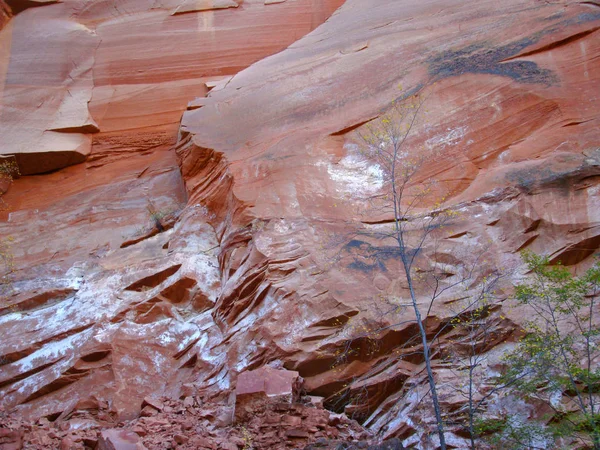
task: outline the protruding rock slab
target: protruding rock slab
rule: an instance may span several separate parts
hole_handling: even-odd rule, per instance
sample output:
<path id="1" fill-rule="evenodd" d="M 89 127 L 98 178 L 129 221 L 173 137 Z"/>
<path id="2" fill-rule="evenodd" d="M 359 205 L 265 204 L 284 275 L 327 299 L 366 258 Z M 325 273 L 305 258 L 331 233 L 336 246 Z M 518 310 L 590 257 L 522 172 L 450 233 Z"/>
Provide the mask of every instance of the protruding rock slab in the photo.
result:
<path id="1" fill-rule="evenodd" d="M 236 389 L 236 396 L 239 397 L 250 394 L 263 394 L 269 397 L 277 397 L 286 398 L 292 401 L 297 398 L 302 380 L 298 372 L 281 369 L 270 368 L 268 365 L 256 370 L 243 372 L 238 377 Z"/>
<path id="2" fill-rule="evenodd" d="M 291 371 L 283 369 L 277 369 L 266 366 L 256 370 L 243 372 L 238 377 L 235 394 L 236 395 L 235 410 L 235 415 L 236 421 L 243 421 L 249 418 L 256 409 L 264 408 L 265 404 L 269 402 L 278 402 L 291 403 L 299 398 L 299 393 L 302 383 L 302 379 L 297 371 Z"/>
<path id="3" fill-rule="evenodd" d="M 89 28 L 67 18 L 47 20 L 46 8 L 34 8 L 17 15 L 6 28 L 0 32 L 0 47 L 8 51 L 0 51 L 0 127 L 2 134 L 0 145 L 0 155 L 15 155 L 22 175 L 45 173 L 84 161 L 91 151 L 91 133 L 98 131 L 98 127 L 88 111 L 88 103 L 92 97 L 93 82 L 92 73 L 95 51 L 99 43 L 98 36 Z M 49 8 L 69 9 L 66 5 L 57 5 Z"/>

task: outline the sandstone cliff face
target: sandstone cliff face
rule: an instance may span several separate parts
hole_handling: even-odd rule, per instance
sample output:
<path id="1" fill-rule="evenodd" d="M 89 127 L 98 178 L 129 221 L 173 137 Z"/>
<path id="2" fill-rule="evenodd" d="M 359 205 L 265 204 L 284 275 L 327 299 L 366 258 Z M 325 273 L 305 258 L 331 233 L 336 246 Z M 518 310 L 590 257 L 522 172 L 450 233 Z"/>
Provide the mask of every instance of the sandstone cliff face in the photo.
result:
<path id="1" fill-rule="evenodd" d="M 25 9 L 3 26 L 0 36 L 2 42 L 0 122 L 3 134 L 0 154 L 15 155 L 22 175 L 37 174 L 71 166 L 44 176 L 19 178 L 4 199 L 10 207 L 0 231 L 4 244 L 10 244 L 16 270 L 2 294 L 2 402 L 5 407 L 19 406 L 23 415 L 44 416 L 71 409 L 80 400 L 90 397 L 109 400 L 117 416 L 129 417 L 139 411 L 143 394 L 180 384 L 179 367 L 196 373 L 196 348 L 206 353 L 197 363 L 215 390 L 228 387 L 229 377 L 221 350 L 212 349 L 223 339 L 211 316 L 211 308 L 221 289 L 217 259 L 218 241 L 206 219 L 212 212 L 199 208 L 184 209 L 187 196 L 172 146 L 176 143 L 181 116 L 191 98 L 204 95 L 218 81 L 283 48 L 322 23 L 340 5 L 340 1 L 320 2 L 297 1 L 265 6 L 263 1 L 248 1 L 224 11 L 210 8 L 194 13 L 195 2 L 141 2 L 67 2 Z M 184 5 L 189 14 L 177 9 Z"/>
<path id="2" fill-rule="evenodd" d="M 378 250 L 387 244 L 368 238 L 368 231 L 391 217 L 369 212 L 361 198 L 382 188 L 381 172 L 361 156 L 353 130 L 382 113 L 394 100 L 418 91 L 426 97 L 426 109 L 409 139 L 410 149 L 435 148 L 440 156 L 418 176 L 437 180 L 452 193 L 444 202 L 461 213 L 421 253 L 422 270 L 442 262 L 448 269 L 448 284 L 476 261 L 482 272 L 511 268 L 505 287 L 523 275 L 517 251 L 528 248 L 579 269 L 599 247 L 600 106 L 600 6 L 594 2 L 518 0 L 493 1 L 346 1 L 327 21 L 305 37 L 297 39 L 326 19 L 341 2 L 288 1 L 270 5 L 249 1 L 221 10 L 193 11 L 205 3 L 64 3 L 29 9 L 11 18 L 0 32 L 1 48 L 12 48 L 2 61 L 2 154 L 15 154 L 24 175 L 63 168 L 47 175 L 16 179 L 5 199 L 12 209 L 0 232 L 12 236 L 16 270 L 0 316 L 2 367 L 0 383 L 2 405 L 26 417 L 66 417 L 90 399 L 109 403 L 114 418 L 133 418 L 146 394 L 176 395 L 186 382 L 205 393 L 228 391 L 239 373 L 277 360 L 304 376 L 308 392 L 326 397 L 326 406 L 352 414 L 383 437 L 400 436 L 409 444 L 421 438 L 419 391 L 423 388 L 422 359 L 406 343 L 416 332 L 410 311 L 394 307 L 407 293 L 396 258 Z M 493 313 L 493 339 L 486 344 L 491 369 L 524 318 L 520 310 L 505 308 Z M 435 303 L 426 322 L 432 335 L 452 316 L 458 287 Z M 437 377 L 455 380 L 456 374 L 441 361 L 448 346 L 463 339 L 449 327 L 439 339 Z M 442 395 L 450 410 L 462 401 L 450 390 Z M 425 309 L 430 295 L 424 282 L 418 289 Z"/>

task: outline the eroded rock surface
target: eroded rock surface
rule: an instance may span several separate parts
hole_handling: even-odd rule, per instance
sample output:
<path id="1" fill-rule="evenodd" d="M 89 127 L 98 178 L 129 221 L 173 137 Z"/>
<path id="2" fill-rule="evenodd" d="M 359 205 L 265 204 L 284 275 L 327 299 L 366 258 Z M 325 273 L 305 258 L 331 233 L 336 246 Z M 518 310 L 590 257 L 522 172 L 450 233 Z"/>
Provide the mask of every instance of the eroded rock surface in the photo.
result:
<path id="1" fill-rule="evenodd" d="M 410 341 L 416 332 L 414 323 L 402 323 L 411 313 L 395 304 L 407 294 L 397 259 L 368 233 L 391 216 L 369 212 L 361 198 L 376 194 L 383 184 L 380 171 L 362 156 L 354 129 L 380 114 L 394 101 L 419 92 L 427 101 L 406 146 L 416 152 L 435 149 L 438 157 L 424 168 L 418 179 L 435 179 L 447 189 L 446 203 L 460 213 L 420 255 L 424 273 L 435 264 L 446 265 L 448 287 L 475 261 L 481 274 L 500 268 L 516 281 L 521 275 L 518 251 L 527 248 L 574 267 L 585 266 L 598 247 L 598 116 L 597 99 L 600 13 L 596 5 L 567 2 L 540 3 L 531 1 L 438 3 L 380 2 L 368 8 L 360 1 L 348 1 L 326 24 L 282 53 L 255 64 L 233 78 L 225 88 L 210 94 L 201 108 L 185 112 L 181 128 L 188 136 L 178 151 L 191 202 L 211 207 L 214 200 L 203 179 L 185 168 L 211 154 L 228 163 L 230 210 L 236 211 L 221 239 L 222 294 L 214 306 L 230 342 L 229 355 L 241 366 L 258 366 L 278 357 L 304 377 L 309 391 L 326 397 L 327 406 L 351 413 L 385 437 L 399 436 L 415 444 L 421 396 L 425 393 L 422 362 Z M 515 309 L 512 313 L 493 311 L 489 363 L 493 368 L 524 315 Z M 454 304 L 461 291 L 450 289 L 432 308 L 426 324 L 433 336 L 456 313 Z M 439 377 L 459 378 L 455 371 L 447 373 L 442 362 L 446 344 L 467 338 L 444 330 L 436 370 Z M 451 389 L 441 395 L 448 410 L 456 410 L 462 402 Z M 430 295 L 426 282 L 418 288 L 425 309 Z M 459 436 L 448 436 L 453 445 L 466 445 Z"/>
<path id="2" fill-rule="evenodd" d="M 14 10 L 4 3 L 0 10 L 5 12 L 0 33 L 0 124 L 3 136 L 0 154 L 16 154 L 23 175 L 48 172 L 91 159 L 120 156 L 127 153 L 152 150 L 171 145 L 183 110 L 190 99 L 206 94 L 206 78 L 234 74 L 257 60 L 283 49 L 326 19 L 343 0 L 330 0 L 316 3 L 304 0 L 269 7 L 259 0 L 246 1 L 238 8 L 236 2 L 170 0 L 157 2 L 131 1 L 82 3 L 77 1 L 42 2 L 21 12 L 8 22 Z M 217 10 L 236 5 L 235 11 Z"/>
<path id="3" fill-rule="evenodd" d="M 311 397 L 283 398 L 279 396 L 266 396 L 259 402 L 244 404 L 250 414 L 233 420 L 233 411 L 220 398 L 191 394 L 180 400 L 154 397 L 145 399 L 141 418 L 120 423 L 118 428 L 107 428 L 97 413 L 107 413 L 106 409 L 79 410 L 72 416 L 62 421 L 52 423 L 44 418 L 34 423 L 23 422 L 15 418 L 0 417 L 0 445 L 6 445 L 8 449 L 32 448 L 43 449 L 75 449 L 96 448 L 100 450 L 133 450 L 174 448 L 187 449 L 233 450 L 241 448 L 270 449 L 274 448 L 289 449 L 304 448 L 307 444 L 315 446 L 307 448 L 327 448 L 335 442 L 358 442 L 371 436 L 356 422 L 343 415 L 332 413 L 324 409 L 322 404 L 316 404 Z M 290 373 L 284 370 L 271 370 L 270 375 L 286 379 Z M 293 390 L 294 384 L 290 381 L 287 385 L 287 390 Z M 388 446 L 373 449 L 403 448 Z M 259 373 L 250 376 L 261 378 Z"/>
<path id="4" fill-rule="evenodd" d="M 72 99 L 40 106 L 44 121 L 26 113 L 23 127 L 33 124 L 24 139 L 42 139 L 46 133 L 91 140 L 85 151 L 67 150 L 87 157 L 86 162 L 48 175 L 18 179 L 5 197 L 13 210 L 0 231 L 12 235 L 16 268 L 0 321 L 3 359 L 0 386 L 2 405 L 27 418 L 65 419 L 88 403 L 105 412 L 105 423 L 136 417 L 149 393 L 179 397 L 189 382 L 206 395 L 233 390 L 239 373 L 274 363 L 299 373 L 309 394 L 325 397 L 325 406 L 358 419 L 381 438 L 400 437 L 405 445 L 433 446 L 423 429 L 432 416 L 420 401 L 426 390 L 419 347 L 410 341 L 417 331 L 406 303 L 407 289 L 394 251 L 370 233 L 391 220 L 384 211 L 370 212 L 363 198 L 379 194 L 384 185 L 381 170 L 362 155 L 356 132 L 396 101 L 419 93 L 427 100 L 406 146 L 415 152 L 435 150 L 438 157 L 424 168 L 418 179 L 436 179 L 448 194 L 443 203 L 459 213 L 421 252 L 418 263 L 423 273 L 436 264 L 446 267 L 445 287 L 475 264 L 481 277 L 498 269 L 506 273 L 504 292 L 523 276 L 518 250 L 527 249 L 547 254 L 576 270 L 587 267 L 600 244 L 598 185 L 600 173 L 600 9 L 595 2 L 518 0 L 449 2 L 445 1 L 349 0 L 324 24 L 283 51 L 240 70 L 291 42 L 323 20 L 339 4 L 292 1 L 266 5 L 260 0 L 222 9 L 174 14 L 182 4 L 163 4 L 151 9 L 143 2 L 127 2 L 112 9 L 101 3 L 85 7 L 67 3 L 26 10 L 5 24 L 0 39 L 27 33 L 26 14 L 49 15 L 94 42 L 93 62 L 81 61 L 75 78 L 62 79 L 57 100 L 71 84 L 79 89 Z M 444 361 L 467 337 L 447 324 L 456 313 L 456 300 L 465 292 L 462 284 L 448 290 L 434 304 L 425 323 L 431 336 L 440 333 L 435 355 L 435 375 L 450 388 L 441 391 L 444 407 L 459 416 L 463 400 L 450 387 L 461 377 Z M 485 371 L 499 368 L 501 352 L 512 345 L 524 313 L 498 304 L 491 312 Z M 6 82 L 2 94 L 33 109 L 28 92 Z M 424 310 L 431 297 L 426 275 L 417 288 Z M 23 142 L 27 151 L 14 152 L 29 174 L 23 154 L 40 146 Z M 33 64 L 19 73 L 51 78 Z M 64 151 L 55 145 L 38 161 L 59 161 L 50 151 Z M 449 444 L 466 445 L 462 435 L 449 433 Z M 479 378 L 478 390 L 489 390 L 489 379 Z M 89 134 L 88 116 L 100 132 Z"/>
<path id="5" fill-rule="evenodd" d="M 326 20 L 342 0 L 319 2 L 300 1 L 266 7 L 262 1 L 250 1 L 229 10 L 202 10 L 173 14 L 184 2 L 66 2 L 15 9 L 3 3 L 6 19 L 0 32 L 0 126 L 2 130 L 1 154 L 15 156 L 22 178 L 15 180 L 3 199 L 8 207 L 0 227 L 2 272 L 14 269 L 7 283 L 2 285 L 0 312 L 1 355 L 0 388 L 3 406 L 27 418 L 49 417 L 62 420 L 82 406 L 110 411 L 107 421 L 137 417 L 148 393 L 177 394 L 184 383 L 201 380 L 191 373 L 202 371 L 206 388 L 221 392 L 231 387 L 222 333 L 211 314 L 220 289 L 219 240 L 209 220 L 215 213 L 200 207 L 186 208 L 187 194 L 172 146 L 177 142 L 179 123 L 187 103 L 255 61 L 279 51 Z M 33 177 L 26 175 L 53 172 Z"/>

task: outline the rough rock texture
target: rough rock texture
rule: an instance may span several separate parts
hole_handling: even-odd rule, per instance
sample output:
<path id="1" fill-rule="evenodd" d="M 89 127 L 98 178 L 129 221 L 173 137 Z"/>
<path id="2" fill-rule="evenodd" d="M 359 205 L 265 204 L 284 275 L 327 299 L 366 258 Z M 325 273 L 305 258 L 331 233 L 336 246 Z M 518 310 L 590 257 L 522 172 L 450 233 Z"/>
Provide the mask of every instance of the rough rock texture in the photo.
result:
<path id="1" fill-rule="evenodd" d="M 223 336 L 210 311 L 220 292 L 220 274 L 217 258 L 219 243 L 208 219 L 213 213 L 204 208 L 185 209 L 187 195 L 172 147 L 177 139 L 179 123 L 187 102 L 217 86 L 224 75 L 233 74 L 257 60 L 282 49 L 326 20 L 342 1 L 313 2 L 303 0 L 265 7 L 262 1 L 247 1 L 236 9 L 172 15 L 180 2 L 67 2 L 25 9 L 1 28 L 0 99 L 1 154 L 15 154 L 22 175 L 45 172 L 82 160 L 86 162 L 40 177 L 23 177 L 15 181 L 4 199 L 9 209 L 0 225 L 1 251 L 7 246 L 15 264 L 10 283 L 1 287 L 0 321 L 1 347 L 0 395 L 4 407 L 16 406 L 25 417 L 66 416 L 83 401 L 97 406 L 109 402 L 113 418 L 132 418 L 139 413 L 143 398 L 151 392 L 177 393 L 181 384 L 190 381 L 203 383 L 194 373 L 202 373 L 206 386 L 221 391 L 231 384 L 224 351 L 219 347 Z M 83 146 L 66 149 L 62 144 L 75 142 Z"/>
<path id="2" fill-rule="evenodd" d="M 380 2 L 369 8 L 359 1 L 348 1 L 326 24 L 284 52 L 260 62 L 234 77 L 225 88 L 208 96 L 202 108 L 186 112 L 181 125 L 188 138 L 177 148 L 191 204 L 201 204 L 216 212 L 221 246 L 222 289 L 215 315 L 226 326 L 230 358 L 256 366 L 278 357 L 305 378 L 309 392 L 327 397 L 327 405 L 353 414 L 383 436 L 400 436 L 413 444 L 423 383 L 422 361 L 406 343 L 415 332 L 414 322 L 396 326 L 411 313 L 394 314 L 394 298 L 407 298 L 398 263 L 381 249 L 382 244 L 361 236 L 390 216 L 369 214 L 360 200 L 383 185 L 379 171 L 362 158 L 352 130 L 379 114 L 391 101 L 419 90 L 426 99 L 426 109 L 407 143 L 412 150 L 435 148 L 439 156 L 419 174 L 420 179 L 436 178 L 450 194 L 445 202 L 461 213 L 421 257 L 424 270 L 438 262 L 448 266 L 448 284 L 478 258 L 482 275 L 496 268 L 511 268 L 519 279 L 519 250 L 529 248 L 575 267 L 586 264 L 600 245 L 597 183 L 600 167 L 597 95 L 599 91 L 600 9 L 590 3 L 514 1 L 510 2 Z M 494 312 L 491 348 L 510 339 L 523 312 Z M 449 291 L 432 308 L 427 326 L 433 334 L 454 314 L 453 302 L 461 293 Z M 220 174 L 227 165 L 228 216 L 219 210 L 215 185 L 205 183 L 207 169 Z M 443 403 L 451 411 L 463 402 L 453 390 L 442 391 Z M 438 355 L 446 355 L 443 343 L 463 339 L 447 329 Z M 458 377 L 440 363 L 435 365 L 439 377 Z M 192 162 L 219 159 L 215 169 Z M 487 362 L 493 366 L 502 347 L 497 347 Z M 422 285 L 419 290 L 425 308 L 428 290 Z M 367 330 L 381 329 L 377 336 L 364 337 Z M 448 436 L 451 443 L 465 445 L 459 437 Z M 255 115 L 241 115 L 261 104 Z"/>
<path id="3" fill-rule="evenodd" d="M 153 151 L 172 144 L 176 128 L 188 100 L 206 93 L 205 78 L 234 74 L 257 60 L 284 48 L 325 20 L 342 0 L 314 2 L 300 0 L 270 7 L 257 0 L 246 1 L 239 8 L 235 2 L 168 0 L 157 2 L 138 0 L 84 3 L 68 1 L 25 10 L 3 26 L 0 35 L 0 123 L 3 138 L 0 154 L 16 154 L 23 174 L 44 173 L 89 159 L 114 158 L 130 152 Z M 213 11 L 231 3 L 238 7 L 231 11 Z M 11 11 L 3 2 L 0 11 Z"/>
<path id="4" fill-rule="evenodd" d="M 141 418 L 120 423 L 118 428 L 107 428 L 98 414 L 108 412 L 104 410 L 82 410 L 65 420 L 53 423 L 44 418 L 34 423 L 0 416 L 0 449 L 7 450 L 26 448 L 71 450 L 95 448 L 99 450 L 156 450 L 165 448 L 225 450 L 250 449 L 281 449 L 316 448 L 330 448 L 333 443 L 346 442 L 354 448 L 368 448 L 362 445 L 370 435 L 357 423 L 342 415 L 329 412 L 309 397 L 300 398 L 293 402 L 277 397 L 265 397 L 261 403 L 253 403 L 249 417 L 239 418 L 232 424 L 233 410 L 217 398 L 189 395 L 181 400 L 172 400 L 165 398 L 146 398 Z M 402 446 L 373 447 L 373 449 L 401 449 Z"/>
<path id="5" fill-rule="evenodd" d="M 150 394 L 179 397 L 188 382 L 205 395 L 232 390 L 238 373 L 272 363 L 300 373 L 309 394 L 325 397 L 325 406 L 358 418 L 381 438 L 400 437 L 405 445 L 434 446 L 424 431 L 431 416 L 420 400 L 425 391 L 422 360 L 416 346 L 405 345 L 415 333 L 397 258 L 367 233 L 391 217 L 366 211 L 364 197 L 380 192 L 382 171 L 361 156 L 354 130 L 380 114 L 395 100 L 420 91 L 427 104 L 407 143 L 412 152 L 435 149 L 439 156 L 419 174 L 420 179 L 434 178 L 451 193 L 444 201 L 461 213 L 423 251 L 418 262 L 424 273 L 436 262 L 447 266 L 447 284 L 475 262 L 483 275 L 496 268 L 512 268 L 505 285 L 523 276 L 518 251 L 526 248 L 550 255 L 577 270 L 585 268 L 600 245 L 600 126 L 600 8 L 597 3 L 566 0 L 447 1 L 349 0 L 324 24 L 282 52 L 239 70 L 287 45 L 324 20 L 340 2 L 289 1 L 267 5 L 261 0 L 223 9 L 175 14 L 178 7 L 204 9 L 205 2 L 147 4 L 141 1 L 84 4 L 67 2 L 24 10 L 5 24 L 0 34 L 1 49 L 12 48 L 0 63 L 2 154 L 16 154 L 23 174 L 38 173 L 86 161 L 47 175 L 17 179 L 5 197 L 12 210 L 0 233 L 11 236 L 16 269 L 2 303 L 0 403 L 17 415 L 61 421 L 82 410 L 101 411 L 107 424 L 136 417 Z M 492 310 L 492 339 L 486 342 L 488 368 L 495 369 L 503 349 L 509 348 L 524 314 L 517 307 Z M 449 386 L 460 377 L 443 360 L 466 337 L 449 326 L 436 345 L 435 374 Z M 459 290 L 449 290 L 433 307 L 425 324 L 433 337 L 452 316 Z M 459 414 L 463 400 L 450 388 L 441 392 L 445 409 Z M 41 47 L 49 61 L 42 70 L 32 55 Z M 458 448 L 465 443 L 458 430 L 447 439 Z M 417 287 L 425 309 L 428 292 L 425 281 Z"/>

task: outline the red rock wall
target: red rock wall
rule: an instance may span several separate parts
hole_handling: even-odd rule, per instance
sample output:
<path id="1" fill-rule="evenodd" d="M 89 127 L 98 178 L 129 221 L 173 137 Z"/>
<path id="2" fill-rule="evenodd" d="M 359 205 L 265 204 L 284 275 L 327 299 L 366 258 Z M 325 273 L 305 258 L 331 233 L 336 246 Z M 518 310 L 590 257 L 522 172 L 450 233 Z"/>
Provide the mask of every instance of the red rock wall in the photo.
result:
<path id="1" fill-rule="evenodd" d="M 575 268 L 585 267 L 600 244 L 598 206 L 599 146 L 600 10 L 593 2 L 514 0 L 502 1 L 347 1 L 326 23 L 282 52 L 258 62 L 222 82 L 208 94 L 204 81 L 235 73 L 261 57 L 285 47 L 266 35 L 294 40 L 320 22 L 337 6 L 288 1 L 271 6 L 247 1 L 237 8 L 170 16 L 174 4 L 150 10 L 136 2 L 76 9 L 68 4 L 39 7 L 30 13 L 61 16 L 74 10 L 81 26 L 61 25 L 65 33 L 82 33 L 81 46 L 69 50 L 81 70 L 65 84 L 79 92 L 73 107 L 64 82 L 51 99 L 16 124 L 11 113 L 6 118 L 15 135 L 33 139 L 54 129 L 49 123 L 73 124 L 76 133 L 59 132 L 61 145 L 65 136 L 92 140 L 88 150 L 60 150 L 86 156 L 86 162 L 44 176 L 19 178 L 5 197 L 13 211 L 0 232 L 13 235 L 17 269 L 0 328 L 8 338 L 1 346 L 5 361 L 1 391 L 3 404 L 31 417 L 69 412 L 88 395 L 108 400 L 119 417 L 135 416 L 143 396 L 153 391 L 177 395 L 179 384 L 192 382 L 204 392 L 229 390 L 238 372 L 277 360 L 304 376 L 309 391 L 327 397 L 327 406 L 352 413 L 385 436 L 417 437 L 405 414 L 418 414 L 421 360 L 405 344 L 415 333 L 408 311 L 383 314 L 407 295 L 395 258 L 378 258 L 382 244 L 365 236 L 374 223 L 390 217 L 367 214 L 359 197 L 376 193 L 382 184 L 378 169 L 361 159 L 352 129 L 381 113 L 392 100 L 420 89 L 427 107 L 410 137 L 409 149 L 434 148 L 441 156 L 420 173 L 421 180 L 435 178 L 453 194 L 445 202 L 461 213 L 439 234 L 436 249 L 425 247 L 420 264 L 425 268 L 443 262 L 452 277 L 464 271 L 485 251 L 483 270 L 506 269 L 508 287 L 522 276 L 518 251 L 526 248 L 549 255 Z M 522 310 L 506 308 L 493 316 L 494 345 L 502 349 L 524 316 Z M 426 324 L 433 333 L 454 314 L 451 299 L 461 293 L 451 289 L 433 308 Z M 71 66 L 49 65 L 47 73 L 31 62 L 43 100 L 52 81 Z M 8 81 L 2 92 L 15 104 L 26 101 Z M 89 104 L 89 116 L 101 131 L 91 136 L 81 127 L 90 122 L 81 104 Z M 26 11 L 9 22 L 23 34 L 28 29 Z M 181 120 L 180 139 L 173 152 L 180 115 L 188 101 L 193 101 Z M 443 334 L 439 354 L 457 337 Z M 62 162 L 50 150 L 38 161 Z M 443 391 L 444 401 L 451 405 L 461 401 Z M 453 376 L 436 362 L 438 377 Z M 424 306 L 427 299 L 427 286 L 418 286 Z M 267 14 L 270 8 L 283 8 L 280 16 Z M 96 47 L 91 62 L 85 44 Z M 491 367 L 500 350 L 489 353 Z"/>
<path id="2" fill-rule="evenodd" d="M 114 411 L 126 418 L 140 409 L 142 392 L 151 392 L 190 377 L 177 375 L 177 367 L 193 373 L 196 356 L 186 356 L 190 345 L 205 348 L 208 366 L 217 368 L 204 373 L 224 387 L 229 383 L 221 352 L 208 349 L 220 341 L 220 332 L 209 315 L 220 285 L 215 234 L 210 226 L 200 224 L 213 213 L 193 208 L 182 213 L 187 197 L 173 150 L 181 117 L 189 101 L 208 92 L 207 83 L 232 75 L 253 62 L 283 49 L 327 19 L 342 1 L 312 2 L 303 0 L 270 5 L 249 0 L 235 8 L 173 14 L 181 3 L 121 2 L 66 2 L 30 8 L 16 15 L 0 32 L 1 52 L 0 69 L 0 122 L 3 132 L 0 154 L 16 154 L 22 175 L 55 170 L 44 176 L 24 176 L 14 181 L 4 199 L 9 206 L 0 225 L 3 245 L 8 244 L 16 267 L 9 286 L 2 286 L 2 405 L 17 406 L 23 414 L 37 417 L 71 409 L 80 399 L 90 397 L 107 399 Z M 188 324 L 169 302 L 180 303 L 205 318 Z M 173 223 L 178 222 L 177 243 L 188 250 L 173 259 Z M 120 280 L 126 274 L 125 286 L 114 289 L 109 280 L 111 272 Z M 133 308 L 143 312 L 145 319 L 131 321 Z M 193 232 L 189 239 L 179 232 L 188 227 Z M 153 344 L 156 333 L 160 327 L 161 341 Z M 171 351 L 186 351 L 172 360 Z M 38 330 L 26 338 L 21 332 Z M 123 293 L 132 300 L 120 303 Z"/>
<path id="3" fill-rule="evenodd" d="M 361 157 L 352 129 L 380 113 L 392 100 L 416 89 L 427 98 L 423 114 L 410 137 L 409 149 L 435 148 L 439 156 L 420 172 L 419 180 L 436 179 L 452 193 L 446 201 L 460 213 L 422 255 L 421 267 L 445 264 L 449 274 L 448 286 L 479 259 L 478 274 L 500 268 L 507 276 L 506 288 L 522 276 L 518 251 L 527 248 L 574 267 L 585 266 L 599 246 L 597 205 L 598 109 L 595 105 L 598 90 L 599 14 L 596 5 L 562 2 L 548 5 L 530 1 L 453 3 L 380 2 L 368 10 L 359 2 L 349 1 L 323 26 L 282 53 L 258 63 L 236 76 L 225 89 L 211 94 L 202 107 L 185 113 L 181 127 L 193 140 L 179 151 L 186 157 L 207 148 L 228 160 L 234 198 L 246 207 L 243 220 L 231 222 L 221 241 L 222 292 L 214 308 L 229 341 L 229 359 L 253 367 L 278 357 L 304 377 L 310 392 L 328 397 L 327 405 L 354 414 L 383 435 L 409 437 L 418 429 L 398 417 L 420 417 L 418 395 L 422 360 L 412 357 L 415 347 L 405 345 L 416 332 L 408 311 L 384 314 L 408 296 L 399 266 L 392 258 L 378 257 L 386 248 L 369 235 L 373 223 L 391 219 L 384 214 L 374 217 L 358 199 L 376 192 L 382 181 Z M 517 308 L 495 313 L 492 319 L 493 344 L 502 348 L 526 313 Z M 435 304 L 427 324 L 433 332 L 456 312 L 452 300 L 465 294 L 453 289 Z M 209 204 L 210 196 L 196 196 L 199 181 L 184 174 L 191 203 Z M 450 390 L 442 392 L 443 402 L 453 408 L 462 401 Z M 438 377 L 456 378 L 456 374 L 435 364 Z M 429 292 L 424 282 L 418 287 L 425 309 Z M 498 363 L 496 352 L 489 357 L 490 368 Z M 441 341 L 461 340 L 450 332 Z M 367 332 L 380 328 L 375 339 Z"/>

